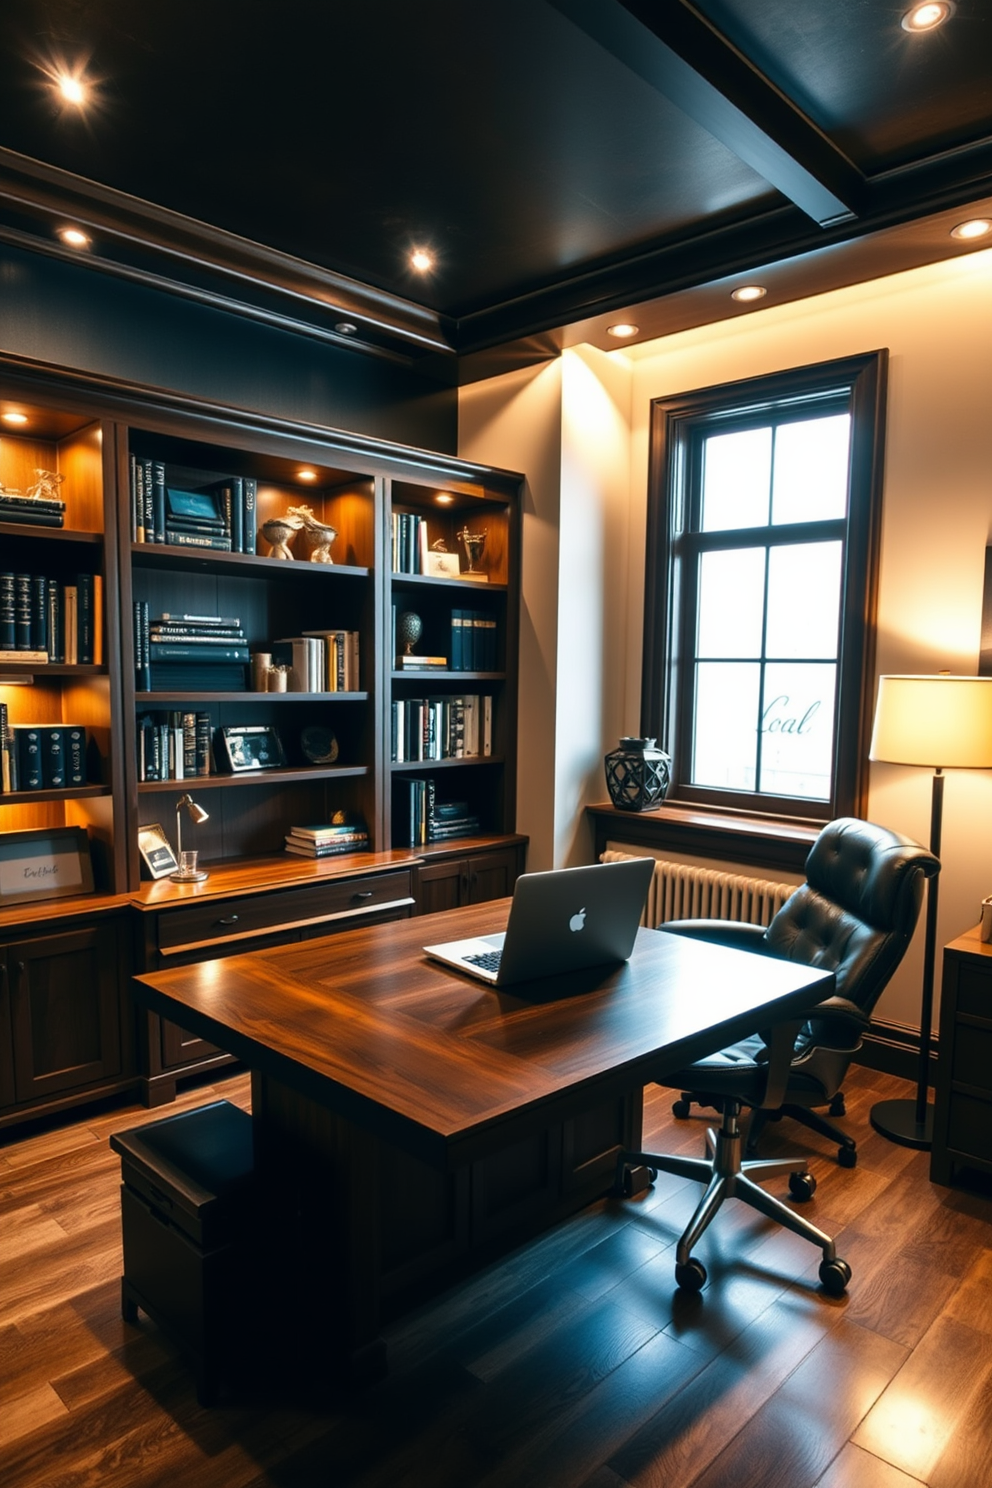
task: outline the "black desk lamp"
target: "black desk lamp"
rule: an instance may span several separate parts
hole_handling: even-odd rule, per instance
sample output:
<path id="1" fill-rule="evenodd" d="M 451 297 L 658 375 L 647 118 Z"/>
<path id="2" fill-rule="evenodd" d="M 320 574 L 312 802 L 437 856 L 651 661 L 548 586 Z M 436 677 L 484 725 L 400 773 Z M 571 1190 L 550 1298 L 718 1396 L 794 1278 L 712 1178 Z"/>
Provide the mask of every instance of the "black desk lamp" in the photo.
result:
<path id="1" fill-rule="evenodd" d="M 869 755 L 870 760 L 929 767 L 933 770 L 930 851 L 940 857 L 944 769 L 992 768 L 992 677 L 959 677 L 948 674 L 880 677 L 872 740 Z M 933 1105 L 928 1102 L 929 1067 L 932 1026 L 938 895 L 938 875 L 928 881 L 921 1015 L 919 1066 L 916 1098 L 878 1102 L 870 1111 L 871 1124 L 881 1134 L 902 1145 L 926 1150 L 932 1146 Z"/>

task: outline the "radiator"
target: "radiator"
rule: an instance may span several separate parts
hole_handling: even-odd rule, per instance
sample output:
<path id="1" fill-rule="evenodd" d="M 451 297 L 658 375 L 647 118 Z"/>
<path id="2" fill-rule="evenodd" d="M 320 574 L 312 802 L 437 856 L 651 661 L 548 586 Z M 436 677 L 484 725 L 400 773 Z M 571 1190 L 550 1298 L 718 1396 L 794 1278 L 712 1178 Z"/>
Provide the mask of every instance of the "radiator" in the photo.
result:
<path id="1" fill-rule="evenodd" d="M 642 924 L 653 928 L 669 920 L 692 918 L 712 918 L 768 925 L 776 912 L 795 889 L 794 885 L 658 859 L 649 889 Z M 625 860 L 637 855 L 609 848 L 601 854 L 601 862 Z"/>

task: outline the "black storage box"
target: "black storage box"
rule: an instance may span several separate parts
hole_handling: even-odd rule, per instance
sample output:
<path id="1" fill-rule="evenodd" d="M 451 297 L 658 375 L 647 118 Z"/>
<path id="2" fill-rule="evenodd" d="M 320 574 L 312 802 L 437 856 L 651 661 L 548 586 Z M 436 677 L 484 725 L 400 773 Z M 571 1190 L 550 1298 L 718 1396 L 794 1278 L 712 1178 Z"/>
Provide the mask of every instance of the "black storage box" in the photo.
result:
<path id="1" fill-rule="evenodd" d="M 238 1305 L 251 1235 L 254 1167 L 251 1116 L 224 1100 L 109 1137 L 112 1148 L 121 1155 L 123 1252 L 122 1309 L 125 1319 L 135 1322 L 139 1308 L 190 1352 L 195 1363 L 198 1399 L 205 1405 L 215 1400 L 240 1310 Z"/>

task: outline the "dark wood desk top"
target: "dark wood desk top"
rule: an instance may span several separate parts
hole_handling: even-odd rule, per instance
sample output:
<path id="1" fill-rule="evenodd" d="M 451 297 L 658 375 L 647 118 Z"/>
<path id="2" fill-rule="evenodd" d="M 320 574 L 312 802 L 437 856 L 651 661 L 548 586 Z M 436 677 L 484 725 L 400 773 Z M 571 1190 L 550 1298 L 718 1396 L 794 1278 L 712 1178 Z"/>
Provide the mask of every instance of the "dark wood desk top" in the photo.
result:
<path id="1" fill-rule="evenodd" d="M 138 977 L 134 985 L 138 1001 L 243 1059 L 246 1064 L 444 1169 L 476 1159 L 547 1119 L 550 1105 L 563 1115 L 636 1087 L 779 1019 L 802 1012 L 832 992 L 832 975 L 655 931 L 641 930 L 631 960 L 620 968 L 529 983 L 499 993 L 428 959 L 422 945 L 505 928 L 509 899 Z"/>

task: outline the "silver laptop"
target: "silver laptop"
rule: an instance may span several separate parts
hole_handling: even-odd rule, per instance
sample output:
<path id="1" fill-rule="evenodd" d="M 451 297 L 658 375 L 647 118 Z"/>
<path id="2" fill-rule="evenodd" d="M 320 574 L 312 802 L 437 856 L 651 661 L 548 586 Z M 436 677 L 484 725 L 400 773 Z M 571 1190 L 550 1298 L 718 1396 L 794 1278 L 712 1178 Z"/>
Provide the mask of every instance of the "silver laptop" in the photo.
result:
<path id="1" fill-rule="evenodd" d="M 618 965 L 630 957 L 654 868 L 652 858 L 639 858 L 616 862 L 522 875 L 517 879 L 506 932 L 423 947 L 428 955 L 497 987 L 597 966 Z"/>

